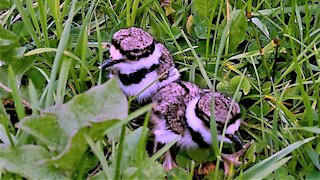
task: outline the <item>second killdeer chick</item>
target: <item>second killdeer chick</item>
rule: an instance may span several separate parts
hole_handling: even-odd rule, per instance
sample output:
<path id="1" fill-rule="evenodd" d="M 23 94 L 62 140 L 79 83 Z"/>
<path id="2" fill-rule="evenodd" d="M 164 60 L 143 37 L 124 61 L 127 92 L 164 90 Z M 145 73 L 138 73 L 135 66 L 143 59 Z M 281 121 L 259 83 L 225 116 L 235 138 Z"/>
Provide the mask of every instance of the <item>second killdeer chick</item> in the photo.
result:
<path id="1" fill-rule="evenodd" d="M 209 148 L 212 144 L 210 125 L 210 105 L 213 97 L 215 101 L 215 107 L 214 112 L 218 133 L 218 140 L 223 141 L 230 144 L 235 143 L 242 145 L 240 140 L 236 133 L 241 125 L 240 112 L 240 106 L 230 98 L 218 92 L 212 94 L 210 90 L 201 89 L 193 83 L 178 81 L 170 84 L 160 89 L 160 91 L 153 96 L 152 101 L 155 105 L 151 115 L 151 121 L 153 122 L 154 126 L 153 132 L 155 136 L 155 141 L 164 144 L 177 140 L 178 140 L 177 145 L 184 149 Z M 232 155 L 224 154 L 222 156 L 224 162 L 232 163 L 239 165 L 238 157 L 242 155 L 244 151 L 242 150 Z M 166 170 L 169 170 L 176 165 L 168 150 L 163 165 Z M 222 136 L 223 129 L 226 123 L 227 123 L 224 136 Z M 225 164 L 225 169 L 228 168 L 228 164 Z"/>

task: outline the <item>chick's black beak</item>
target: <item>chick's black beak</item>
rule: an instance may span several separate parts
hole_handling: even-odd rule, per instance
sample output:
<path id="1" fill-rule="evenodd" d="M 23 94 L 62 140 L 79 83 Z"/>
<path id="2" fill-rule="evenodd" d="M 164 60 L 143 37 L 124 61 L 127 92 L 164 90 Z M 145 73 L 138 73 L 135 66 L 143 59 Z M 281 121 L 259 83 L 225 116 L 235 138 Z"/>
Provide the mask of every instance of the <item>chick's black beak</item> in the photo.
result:
<path id="1" fill-rule="evenodd" d="M 244 143 L 243 145 L 243 142 L 237 134 L 235 134 L 230 138 L 236 145 L 237 146 L 243 147 Z"/>
<path id="2" fill-rule="evenodd" d="M 100 64 L 99 69 L 108 68 L 114 65 L 115 63 L 116 65 L 116 61 L 114 61 L 110 58 L 106 59 L 105 61 Z"/>

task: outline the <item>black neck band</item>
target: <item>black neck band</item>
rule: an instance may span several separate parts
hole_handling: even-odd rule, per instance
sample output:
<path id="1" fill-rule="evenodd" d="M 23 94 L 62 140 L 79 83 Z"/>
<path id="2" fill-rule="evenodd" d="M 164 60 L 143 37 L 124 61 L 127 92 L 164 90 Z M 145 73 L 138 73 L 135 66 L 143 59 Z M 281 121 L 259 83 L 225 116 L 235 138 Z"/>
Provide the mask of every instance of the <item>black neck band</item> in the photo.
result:
<path id="1" fill-rule="evenodd" d="M 149 69 L 145 68 L 140 69 L 135 72 L 128 74 L 123 74 L 119 73 L 119 78 L 123 85 L 128 86 L 132 84 L 136 84 L 140 83 L 143 78 L 149 73 L 155 70 L 159 67 L 159 64 L 153 64 Z"/>

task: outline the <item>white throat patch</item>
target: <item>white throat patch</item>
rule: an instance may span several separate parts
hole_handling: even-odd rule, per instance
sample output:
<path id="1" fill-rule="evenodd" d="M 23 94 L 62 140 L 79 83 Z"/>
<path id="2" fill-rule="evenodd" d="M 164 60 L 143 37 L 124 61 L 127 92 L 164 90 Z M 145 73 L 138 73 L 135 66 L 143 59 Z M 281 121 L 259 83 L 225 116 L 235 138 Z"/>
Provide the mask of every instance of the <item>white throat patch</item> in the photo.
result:
<path id="1" fill-rule="evenodd" d="M 116 61 L 117 60 L 123 59 L 123 56 L 118 49 L 115 48 L 114 45 L 111 45 L 110 48 L 110 57 L 111 59 Z"/>
<path id="2" fill-rule="evenodd" d="M 226 130 L 226 134 L 229 134 L 234 135 L 236 131 L 238 131 L 241 124 L 241 120 L 239 119 L 238 119 L 232 124 L 228 125 Z"/>

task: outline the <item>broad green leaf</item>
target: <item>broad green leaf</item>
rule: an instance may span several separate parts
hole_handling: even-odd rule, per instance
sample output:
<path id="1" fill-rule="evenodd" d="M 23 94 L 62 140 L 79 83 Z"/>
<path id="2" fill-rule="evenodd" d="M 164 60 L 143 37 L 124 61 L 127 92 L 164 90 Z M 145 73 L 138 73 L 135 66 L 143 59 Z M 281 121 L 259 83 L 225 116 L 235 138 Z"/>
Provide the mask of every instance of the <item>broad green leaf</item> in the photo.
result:
<path id="1" fill-rule="evenodd" d="M 17 124 L 17 127 L 22 129 L 35 137 L 47 145 L 47 148 L 53 151 L 62 152 L 65 147 L 67 143 L 68 138 L 68 134 L 61 128 L 58 122 L 58 117 L 54 114 L 48 113 L 41 116 L 29 116 L 24 119 L 21 123 L 22 124 Z"/>
<path id="2" fill-rule="evenodd" d="M 209 148 L 196 148 L 198 149 L 190 150 L 187 152 L 188 155 L 191 159 L 201 163 L 205 161 L 211 154 L 211 149 Z"/>
<path id="3" fill-rule="evenodd" d="M 261 88 L 263 93 L 264 94 L 270 94 L 272 85 L 273 84 L 269 81 L 265 82 L 264 85 L 263 83 Z"/>
<path id="4" fill-rule="evenodd" d="M 2 60 L 5 62 L 13 62 L 11 61 L 22 59 L 23 56 L 25 52 L 26 48 L 24 47 L 10 47 L 12 48 L 8 48 L 7 51 L 2 50 L 0 51 L 1 59 Z"/>
<path id="5" fill-rule="evenodd" d="M 130 179 L 131 176 L 135 173 L 138 168 L 134 167 L 130 167 L 128 168 L 123 171 L 122 178 L 125 179 Z"/>
<path id="6" fill-rule="evenodd" d="M 195 26 L 194 28 L 196 36 L 200 39 L 206 39 L 207 37 L 207 29 L 201 26 Z"/>
<path id="7" fill-rule="evenodd" d="M 145 167 L 143 171 L 140 175 L 140 176 L 133 178 L 131 178 L 133 174 L 137 171 L 138 168 L 134 167 L 130 167 L 128 168 L 123 172 L 122 179 L 148 179 L 161 180 L 165 179 L 166 174 L 165 173 L 162 166 L 157 162 L 152 162 L 146 169 Z"/>
<path id="8" fill-rule="evenodd" d="M 203 28 L 207 28 L 207 26 L 209 22 L 209 21 L 208 17 L 207 17 L 200 15 L 195 15 L 194 14 L 193 19 L 194 24 Z"/>
<path id="9" fill-rule="evenodd" d="M 140 127 L 131 133 L 125 136 L 124 147 L 125 151 L 123 152 L 121 166 L 121 171 L 123 171 L 128 168 L 131 167 L 137 167 L 139 166 L 138 162 L 138 158 L 139 142 L 143 131 L 143 127 Z M 114 168 L 116 166 L 115 162 L 114 160 L 112 164 Z M 142 157 L 145 159 L 148 157 Z M 116 160 L 116 159 L 117 158 L 113 159 Z"/>
<path id="10" fill-rule="evenodd" d="M 21 78 L 22 75 L 31 68 L 37 59 L 38 58 L 32 58 L 26 57 L 22 58 L 21 56 L 21 59 L 14 59 L 14 60 L 9 62 L 5 64 L 5 67 L 11 65 L 14 71 L 17 76 L 17 77 Z"/>
<path id="11" fill-rule="evenodd" d="M 44 148 L 39 146 L 31 145 L 24 145 L 22 146 L 12 147 L 0 146 L 0 169 L 4 169 L 8 171 L 13 173 L 18 174 L 23 177 L 29 179 L 67 179 L 63 171 L 57 169 L 57 168 L 45 165 L 46 164 L 41 163 L 42 160 L 50 157 L 50 153 Z"/>
<path id="12" fill-rule="evenodd" d="M 22 38 L 29 38 L 26 36 L 30 35 L 28 34 L 28 30 L 23 21 L 19 21 L 15 22 L 12 26 L 12 32 L 13 32 L 18 36 Z"/>
<path id="13" fill-rule="evenodd" d="M 273 172 L 272 171 L 277 169 L 273 167 L 279 167 L 289 160 L 289 158 L 284 158 L 284 157 L 304 144 L 314 139 L 314 137 L 312 137 L 294 143 L 285 148 L 273 155 L 256 164 L 247 170 L 242 173 L 238 178 L 245 179 L 253 179 L 258 178 L 256 179 L 261 179 L 265 177 L 269 174 Z"/>
<path id="14" fill-rule="evenodd" d="M 171 169 L 167 175 L 167 179 L 170 180 L 174 180 L 187 179 L 188 177 L 189 176 L 187 171 L 183 169 L 179 168 L 173 168 L 172 171 Z"/>
<path id="15" fill-rule="evenodd" d="M 82 128 L 81 130 L 77 131 L 77 133 L 68 140 L 68 143 L 64 151 L 56 157 L 54 157 L 51 159 L 44 161 L 49 163 L 47 164 L 53 164 L 57 167 L 63 169 L 77 169 L 85 152 L 88 147 L 86 141 L 84 140 L 84 136 L 87 132 L 88 128 Z"/>
<path id="16" fill-rule="evenodd" d="M 232 50 L 236 49 L 238 45 L 242 42 L 243 42 L 246 37 L 247 21 L 247 19 L 245 15 L 245 12 L 240 10 L 236 10 L 231 12 L 231 22 L 229 35 L 230 41 L 230 49 Z"/>
<path id="17" fill-rule="evenodd" d="M 0 142 L 7 146 L 10 146 L 11 145 L 10 138 L 8 137 L 11 137 L 11 141 L 12 139 L 14 145 L 18 144 L 18 141 L 14 135 L 9 132 L 9 135 L 8 134 L 6 131 L 5 127 L 0 123 Z M 1 113 L 0 115 L 0 119 L 3 118 Z"/>
<path id="18" fill-rule="evenodd" d="M 243 80 L 240 75 L 234 77 L 230 80 L 230 84 L 229 86 L 230 90 L 235 91 L 240 83 L 241 81 L 241 84 L 239 90 L 242 90 L 244 94 L 245 95 L 246 95 L 250 92 L 250 88 L 251 86 L 249 80 L 246 78 L 244 76 Z"/>
<path id="19" fill-rule="evenodd" d="M 18 124 L 18 127 L 32 135 L 37 139 L 43 142 L 50 149 L 58 152 L 58 156 L 54 157 L 46 162 L 54 163 L 57 166 L 66 169 L 71 169 L 76 167 L 77 163 L 79 163 L 84 153 L 88 147 L 83 135 L 88 134 L 95 139 L 100 137 L 106 129 L 118 123 L 117 119 L 124 119 L 128 113 L 128 106 L 126 98 L 123 94 L 116 81 L 113 79 L 105 83 L 105 84 L 94 87 L 82 94 L 76 96 L 67 103 L 59 106 L 55 106 L 51 108 L 46 112 L 41 115 L 37 115 L 26 117 L 22 122 Z"/>
<path id="20" fill-rule="evenodd" d="M 218 83 L 216 88 L 217 88 L 218 91 L 223 92 L 228 92 L 228 90 L 229 82 L 226 82 L 222 81 Z"/>
<path id="21" fill-rule="evenodd" d="M 115 130 L 119 130 L 122 126 L 126 124 L 130 121 L 134 119 L 151 110 L 152 106 L 152 104 L 147 104 L 149 105 L 146 105 L 135 111 L 131 113 L 124 119 L 120 121 L 119 121 L 114 125 L 106 130 L 106 133 L 109 133 Z"/>
<path id="22" fill-rule="evenodd" d="M 11 5 L 12 7 L 12 2 L 9 0 L 2 0 L 2 1 L 0 5 L 0 9 L 2 10 L 6 9 L 10 9 Z"/>
<path id="23" fill-rule="evenodd" d="M 256 143 L 251 143 L 250 147 L 246 150 L 245 155 L 245 156 L 248 160 L 248 163 L 254 163 L 256 160 L 257 152 L 257 148 Z"/>
<path id="24" fill-rule="evenodd" d="M 210 13 L 213 8 L 214 4 L 214 1 L 212 0 L 194 0 L 193 5 L 198 14 L 205 17 L 209 17 Z"/>
<path id="25" fill-rule="evenodd" d="M 49 109 L 49 112 L 56 114 L 60 125 L 69 136 L 74 135 L 75 131 L 80 129 L 81 127 L 90 126 L 92 122 L 101 122 L 106 120 L 117 119 L 123 119 L 127 117 L 128 111 L 128 106 L 126 98 L 123 94 L 117 83 L 115 79 L 113 79 L 102 85 L 96 86 L 92 88 L 86 92 L 77 96 L 67 103 L 59 106 L 55 106 Z"/>
<path id="26" fill-rule="evenodd" d="M 19 39 L 14 33 L 6 29 L 4 29 L 1 25 L 0 28 L 0 36 L 1 34 L 0 41 L 0 52 L 2 52 L 10 48 L 14 47 L 18 47 L 20 46 Z"/>
<path id="27" fill-rule="evenodd" d="M 195 25 L 194 29 L 196 36 L 200 39 L 207 39 L 208 25 L 209 20 L 208 17 L 200 15 L 194 15 L 193 17 L 193 21 Z M 209 36 L 212 37 L 212 35 Z M 190 27 L 191 29 L 191 26 Z"/>
<path id="28" fill-rule="evenodd" d="M 306 176 L 306 180 L 315 180 L 319 178 L 320 176 L 320 171 L 315 169 L 313 171 L 309 172 Z"/>
<path id="29" fill-rule="evenodd" d="M 155 161 L 151 163 L 150 163 L 147 168 L 144 169 L 142 174 L 141 174 L 139 179 L 145 179 L 143 178 L 152 179 L 157 179 L 161 180 L 165 179 L 166 175 L 166 174 L 161 164 L 156 161 Z"/>
<path id="30" fill-rule="evenodd" d="M 180 150 L 178 154 L 176 156 L 175 160 L 178 166 L 178 167 L 186 169 L 186 168 L 190 167 L 191 161 L 191 160 L 188 156 L 186 151 L 182 150 Z"/>
<path id="31" fill-rule="evenodd" d="M 32 66 L 36 59 L 34 57 L 33 59 L 27 58 L 23 58 L 24 54 L 26 50 L 26 47 L 21 47 L 19 42 L 19 38 L 12 32 L 8 30 L 7 30 L 0 26 L 0 72 L 5 70 L 11 65 L 16 75 L 19 77 L 27 70 Z"/>
<path id="32" fill-rule="evenodd" d="M 171 27 L 171 30 L 173 35 L 175 39 L 177 39 L 181 36 L 181 32 L 179 27 Z"/>
<path id="33" fill-rule="evenodd" d="M 106 131 L 106 129 L 110 129 L 111 127 L 116 126 L 118 122 L 122 122 L 123 120 L 112 119 L 112 120 L 103 121 L 99 122 L 92 122 L 90 127 L 88 131 L 89 135 L 93 138 L 95 139 L 100 138 L 101 134 L 105 133 Z M 109 138 L 109 134 L 107 134 L 108 136 L 108 140 Z"/>
<path id="34" fill-rule="evenodd" d="M 315 151 L 318 153 L 316 154 L 320 154 L 320 143 L 318 143 L 315 148 Z"/>
<path id="35" fill-rule="evenodd" d="M 77 133 L 70 138 L 68 140 L 66 147 L 63 152 L 58 155 L 58 156 L 51 159 L 44 161 L 50 164 L 53 164 L 58 167 L 64 169 L 77 169 L 77 166 L 83 157 L 79 156 L 80 154 L 84 155 L 85 151 L 87 150 L 88 146 L 85 140 L 85 135 L 89 135 L 94 139 L 101 138 L 101 137 L 104 133 L 103 134 L 104 131 L 118 122 L 118 120 L 110 120 L 102 122 L 94 123 L 93 122 L 92 126 L 87 127 L 84 127 L 77 131 Z"/>

